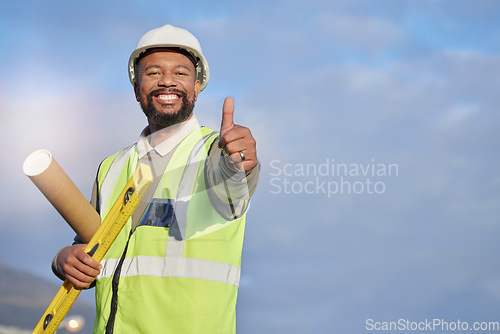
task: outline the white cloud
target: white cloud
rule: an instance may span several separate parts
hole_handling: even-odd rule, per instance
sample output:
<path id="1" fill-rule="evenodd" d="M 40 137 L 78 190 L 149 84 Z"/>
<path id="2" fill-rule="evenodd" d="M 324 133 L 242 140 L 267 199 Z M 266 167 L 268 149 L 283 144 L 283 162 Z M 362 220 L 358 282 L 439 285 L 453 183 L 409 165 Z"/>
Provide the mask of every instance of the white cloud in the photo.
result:
<path id="1" fill-rule="evenodd" d="M 472 117 L 478 113 L 480 109 L 480 107 L 476 105 L 471 105 L 459 104 L 450 107 L 448 111 L 443 115 L 439 123 L 444 127 L 452 127 L 458 125 L 463 122 L 467 121 L 471 117 Z"/>
<path id="2" fill-rule="evenodd" d="M 102 159 L 135 141 L 145 124 L 145 117 L 140 117 L 141 111 L 135 105 L 133 97 L 128 97 L 117 94 L 98 95 L 82 88 L 79 93 L 61 95 L 31 94 L 29 99 L 20 99 L 15 96 L 4 96 L 0 101 L 0 107 L 3 111 L 0 127 L 2 141 L 7 144 L 6 148 L 9 161 L 1 165 L 2 183 L 10 189 L 16 189 L 2 205 L 5 215 L 15 215 L 18 205 L 29 201 L 32 214 L 39 210 L 44 212 L 48 204 L 40 195 L 30 189 L 35 187 L 21 171 L 24 159 L 32 152 L 40 148 L 48 149 L 86 197 L 90 196 L 90 191 L 97 167 Z M 29 219 L 27 224 L 37 224 L 35 220 Z M 110 103 L 115 107 L 109 108 Z"/>
<path id="3" fill-rule="evenodd" d="M 388 21 L 368 16 L 354 15 L 348 13 L 332 12 L 327 12 L 320 15 L 317 20 L 319 31 L 323 32 L 332 39 L 331 43 L 335 45 L 338 50 L 344 47 L 354 47 L 367 52 L 372 53 L 380 51 L 384 48 L 405 38 L 405 34 L 401 27 Z"/>

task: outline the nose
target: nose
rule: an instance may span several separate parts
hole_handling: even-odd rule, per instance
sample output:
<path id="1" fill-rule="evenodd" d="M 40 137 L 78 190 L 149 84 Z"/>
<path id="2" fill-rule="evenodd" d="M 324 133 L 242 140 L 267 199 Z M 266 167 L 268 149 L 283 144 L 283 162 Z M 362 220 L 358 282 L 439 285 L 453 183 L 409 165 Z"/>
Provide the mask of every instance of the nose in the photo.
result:
<path id="1" fill-rule="evenodd" d="M 160 78 L 157 83 L 159 87 L 171 87 L 176 86 L 176 82 L 175 78 L 173 74 L 168 72 L 165 72 Z"/>

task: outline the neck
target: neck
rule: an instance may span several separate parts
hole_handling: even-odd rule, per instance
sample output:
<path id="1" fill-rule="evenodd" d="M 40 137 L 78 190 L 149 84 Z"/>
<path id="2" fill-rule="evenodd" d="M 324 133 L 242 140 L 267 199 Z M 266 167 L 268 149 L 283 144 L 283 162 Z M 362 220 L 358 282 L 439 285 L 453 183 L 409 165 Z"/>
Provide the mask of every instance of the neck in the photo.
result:
<path id="1" fill-rule="evenodd" d="M 157 125 L 150 121 L 149 122 L 149 132 L 150 132 L 148 136 L 151 147 L 155 147 L 171 137 L 180 130 L 189 119 L 193 116 L 191 114 L 187 119 L 179 123 L 166 127 L 162 127 Z"/>

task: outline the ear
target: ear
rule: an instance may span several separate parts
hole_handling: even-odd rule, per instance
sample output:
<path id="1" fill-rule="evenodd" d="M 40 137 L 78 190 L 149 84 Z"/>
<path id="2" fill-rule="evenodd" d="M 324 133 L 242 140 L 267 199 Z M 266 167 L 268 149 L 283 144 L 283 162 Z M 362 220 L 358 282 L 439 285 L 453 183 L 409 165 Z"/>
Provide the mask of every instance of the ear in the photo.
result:
<path id="1" fill-rule="evenodd" d="M 197 80 L 195 81 L 194 90 L 195 93 L 194 96 L 195 101 L 197 101 L 197 97 L 200 91 L 200 89 L 201 85 L 199 80 Z"/>
<path id="2" fill-rule="evenodd" d="M 137 103 L 138 102 L 140 102 L 139 87 L 138 83 L 137 82 L 137 78 L 136 81 L 134 83 L 134 91 Z"/>

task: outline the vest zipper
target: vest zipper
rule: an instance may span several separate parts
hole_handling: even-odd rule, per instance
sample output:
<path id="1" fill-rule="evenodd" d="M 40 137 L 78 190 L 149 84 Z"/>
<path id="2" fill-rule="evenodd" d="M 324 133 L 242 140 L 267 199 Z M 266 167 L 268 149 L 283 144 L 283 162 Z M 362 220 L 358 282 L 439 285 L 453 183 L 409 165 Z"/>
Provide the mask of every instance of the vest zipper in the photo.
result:
<path id="1" fill-rule="evenodd" d="M 112 294 L 110 314 L 108 321 L 106 325 L 106 329 L 105 334 L 113 334 L 116 315 L 117 311 L 118 303 L 118 287 L 122 266 L 125 259 L 129 243 L 133 230 L 131 230 L 125 247 L 121 257 L 113 275 L 112 282 Z"/>

